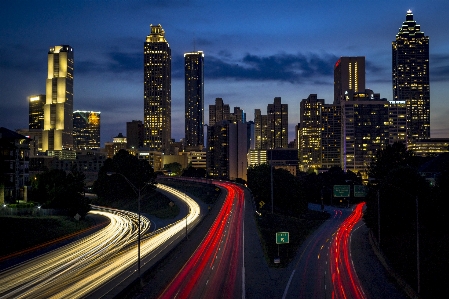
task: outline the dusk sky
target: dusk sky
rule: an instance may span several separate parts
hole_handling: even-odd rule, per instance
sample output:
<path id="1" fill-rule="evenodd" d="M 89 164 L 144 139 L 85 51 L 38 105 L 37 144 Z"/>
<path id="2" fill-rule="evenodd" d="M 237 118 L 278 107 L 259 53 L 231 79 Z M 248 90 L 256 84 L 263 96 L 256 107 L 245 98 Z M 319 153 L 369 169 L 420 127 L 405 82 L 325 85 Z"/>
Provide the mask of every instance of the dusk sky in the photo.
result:
<path id="1" fill-rule="evenodd" d="M 448 22 L 449 0 L 412 1 L 388 0 L 367 1 L 361 0 L 255 1 L 157 1 L 43 1 L 2 1 L 0 5 L 0 126 L 13 130 L 28 127 L 28 106 L 27 97 L 33 94 L 44 94 L 47 74 L 47 54 L 50 47 L 63 44 L 72 46 L 74 50 L 74 110 L 101 111 L 101 144 L 109 142 L 120 132 L 126 135 L 126 121 L 143 120 L 143 46 L 151 25 L 161 24 L 172 52 L 172 137 L 177 141 L 184 136 L 184 84 L 183 53 L 195 50 L 205 51 L 205 122 L 208 123 L 208 107 L 220 96 L 227 105 L 244 109 L 248 120 L 254 120 L 254 109 L 260 108 L 264 115 L 267 107 L 278 95 L 289 108 L 289 141 L 294 140 L 294 128 L 300 119 L 300 101 L 312 93 L 329 103 L 333 103 L 333 66 L 340 56 L 366 56 L 366 87 L 392 101 L 392 43 L 410 8 L 425 34 L 430 37 L 431 137 L 449 138 L 449 36 Z"/>

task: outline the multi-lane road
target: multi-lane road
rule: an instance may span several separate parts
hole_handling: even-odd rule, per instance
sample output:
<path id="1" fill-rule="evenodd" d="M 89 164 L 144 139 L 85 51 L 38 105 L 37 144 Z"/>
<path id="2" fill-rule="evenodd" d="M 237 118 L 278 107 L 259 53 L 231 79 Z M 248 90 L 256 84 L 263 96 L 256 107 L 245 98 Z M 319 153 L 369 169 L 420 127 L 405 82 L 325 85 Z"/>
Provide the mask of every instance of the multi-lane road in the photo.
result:
<path id="1" fill-rule="evenodd" d="M 362 212 L 363 204 L 358 204 L 353 210 L 345 209 L 328 209 L 333 216 L 321 226 L 307 241 L 304 248 L 291 273 L 283 294 L 282 298 L 366 298 L 359 281 L 351 259 L 350 246 L 350 238 L 353 226 L 362 218 Z"/>
<path id="2" fill-rule="evenodd" d="M 4 271 L 0 273 L 0 298 L 114 298 L 114 293 L 123 283 L 137 278 L 136 264 L 137 256 L 136 240 L 137 236 L 137 214 L 109 209 L 100 210 L 98 206 L 94 212 L 110 219 L 110 224 L 96 233 Z M 272 279 L 265 279 L 257 273 L 245 273 L 245 224 L 245 191 L 241 186 L 225 182 L 213 181 L 216 185 L 220 186 L 227 194 L 219 213 L 203 240 L 194 253 L 168 285 L 159 293 L 159 298 L 247 298 L 246 275 L 258 277 L 257 283 L 261 289 L 273 283 Z M 362 216 L 363 204 L 359 204 L 350 209 L 325 208 L 333 216 L 314 232 L 298 252 L 295 261 L 283 272 L 290 271 L 287 278 L 276 281 L 278 292 L 272 291 L 272 298 L 369 298 L 363 288 L 354 266 L 351 254 L 351 238 L 355 225 L 359 223 Z M 174 242 L 185 236 L 185 230 L 187 226 L 191 228 L 199 223 L 200 208 L 196 202 L 184 193 L 159 183 L 160 189 L 176 196 L 187 203 L 189 213 L 186 217 L 168 226 L 146 234 L 141 241 L 141 256 L 143 268 Z M 142 216 L 141 232 L 149 231 L 150 221 Z M 259 261 L 251 257 L 252 262 L 263 264 L 264 260 Z M 250 246 L 260 246 L 259 242 Z"/>
<path id="3" fill-rule="evenodd" d="M 0 298 L 82 298 L 86 297 L 97 298 L 108 296 L 109 291 L 115 289 L 125 280 L 136 275 L 137 248 L 136 244 L 138 228 L 138 215 L 134 213 L 94 206 L 95 210 L 91 212 L 109 218 L 110 224 L 100 231 L 62 247 L 0 272 Z M 157 250 L 161 250 L 164 244 L 170 243 L 185 230 L 186 225 L 192 226 L 197 223 L 200 212 L 198 204 L 188 196 L 164 185 L 158 185 L 158 188 L 176 195 L 188 205 L 189 212 L 186 217 L 168 226 L 155 231 L 143 238 L 141 242 L 141 258 L 144 262 L 142 266 L 145 266 L 145 257 Z M 146 217 L 141 217 L 141 232 L 145 233 L 150 226 L 150 221 Z M 107 288 L 102 286 L 108 284 Z"/>
<path id="4" fill-rule="evenodd" d="M 244 205 L 244 200 L 243 189 L 235 184 L 222 182 L 216 182 L 217 185 L 224 189 L 227 193 L 226 199 L 215 221 L 202 242 L 192 256 L 158 298 L 245 298 L 244 275 L 244 256 L 243 247 L 244 237 L 243 233 Z"/>

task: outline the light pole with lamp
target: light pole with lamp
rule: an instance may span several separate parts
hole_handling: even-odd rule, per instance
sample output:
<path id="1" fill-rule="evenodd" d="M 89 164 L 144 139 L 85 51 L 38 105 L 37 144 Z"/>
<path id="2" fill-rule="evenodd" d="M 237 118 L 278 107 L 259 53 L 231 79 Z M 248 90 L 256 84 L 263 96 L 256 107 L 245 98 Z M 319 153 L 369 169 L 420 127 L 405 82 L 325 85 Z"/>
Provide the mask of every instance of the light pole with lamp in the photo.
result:
<path id="1" fill-rule="evenodd" d="M 126 176 L 120 173 L 114 172 L 107 172 L 107 175 L 110 176 L 117 174 L 122 176 L 133 189 L 133 190 L 138 196 L 138 239 L 137 243 L 138 251 L 138 273 L 140 284 L 143 285 L 141 277 L 140 266 L 140 238 L 140 230 L 141 214 L 140 207 L 141 191 L 148 185 L 146 184 L 141 188 L 140 189 L 136 187 L 135 186 Z"/>

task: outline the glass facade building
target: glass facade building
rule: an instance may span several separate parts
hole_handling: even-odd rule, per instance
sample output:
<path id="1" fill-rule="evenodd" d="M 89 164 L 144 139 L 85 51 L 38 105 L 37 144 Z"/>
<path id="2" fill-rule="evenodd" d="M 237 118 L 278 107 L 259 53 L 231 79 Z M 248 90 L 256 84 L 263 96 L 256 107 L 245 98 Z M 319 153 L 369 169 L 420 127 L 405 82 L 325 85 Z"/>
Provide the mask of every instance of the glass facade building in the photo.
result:
<path id="1" fill-rule="evenodd" d="M 419 25 L 414 21 L 412 12 L 409 10 L 406 15 L 406 19 L 403 23 L 396 35 L 396 40 L 392 42 L 392 65 L 393 101 L 405 101 L 406 105 L 407 125 L 407 144 L 417 140 L 430 138 L 430 95 L 429 72 L 429 37 L 425 36 Z"/>
<path id="2" fill-rule="evenodd" d="M 150 35 L 148 35 L 144 44 L 144 127 L 145 131 L 144 146 L 150 149 L 164 152 L 168 152 L 170 147 L 171 133 L 171 50 L 165 36 L 165 32 L 161 25 L 150 25 L 151 31 Z"/>
<path id="3" fill-rule="evenodd" d="M 100 112 L 88 111 L 73 111 L 73 134 L 75 149 L 78 150 L 84 150 L 89 149 L 100 148 Z"/>
<path id="4" fill-rule="evenodd" d="M 196 147 L 204 144 L 204 54 L 201 50 L 196 52 L 188 53 L 184 53 L 185 79 L 185 146 L 190 147 Z"/>

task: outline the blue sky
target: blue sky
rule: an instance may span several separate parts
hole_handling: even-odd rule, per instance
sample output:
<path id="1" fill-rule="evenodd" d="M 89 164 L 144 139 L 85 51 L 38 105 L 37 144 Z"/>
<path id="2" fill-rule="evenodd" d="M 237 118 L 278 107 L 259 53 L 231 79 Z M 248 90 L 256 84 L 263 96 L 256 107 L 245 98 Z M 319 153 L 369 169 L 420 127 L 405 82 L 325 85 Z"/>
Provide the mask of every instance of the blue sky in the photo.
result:
<path id="1" fill-rule="evenodd" d="M 340 56 L 366 56 L 366 86 L 387 99 L 392 100 L 391 65 L 391 44 L 409 9 L 413 11 L 414 17 L 430 40 L 431 137 L 449 137 L 449 37 L 446 20 L 449 9 L 449 0 L 411 1 L 360 0 L 256 1 L 155 1 L 42 1 L 2 1 L 0 8 L 0 125 L 9 129 L 28 128 L 28 109 L 27 96 L 44 92 L 47 73 L 47 53 L 50 47 L 63 44 L 72 45 L 75 55 L 74 88 L 74 109 L 101 111 L 101 143 L 108 142 L 120 132 L 126 134 L 126 121 L 143 120 L 143 44 L 150 31 L 150 24 L 162 24 L 172 51 L 172 137 L 178 140 L 184 137 L 184 100 L 183 53 L 201 49 L 205 54 L 205 117 L 208 122 L 208 108 L 219 96 L 232 107 L 238 106 L 246 111 L 247 120 L 254 120 L 254 109 L 265 110 L 277 95 L 289 106 L 289 140 L 294 140 L 294 127 L 299 121 L 300 101 L 314 92 L 327 103 L 333 102 L 333 65 Z"/>

